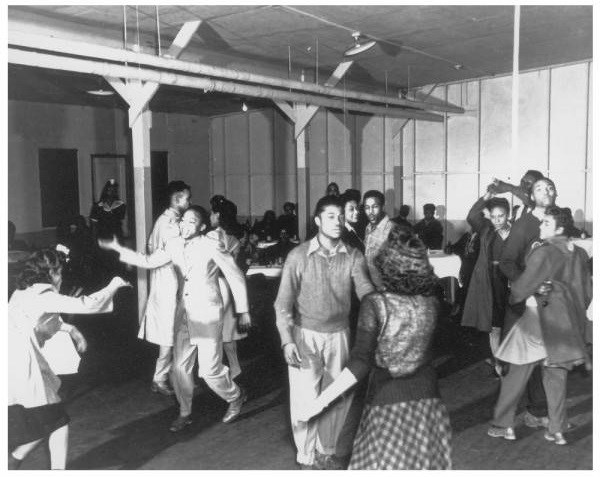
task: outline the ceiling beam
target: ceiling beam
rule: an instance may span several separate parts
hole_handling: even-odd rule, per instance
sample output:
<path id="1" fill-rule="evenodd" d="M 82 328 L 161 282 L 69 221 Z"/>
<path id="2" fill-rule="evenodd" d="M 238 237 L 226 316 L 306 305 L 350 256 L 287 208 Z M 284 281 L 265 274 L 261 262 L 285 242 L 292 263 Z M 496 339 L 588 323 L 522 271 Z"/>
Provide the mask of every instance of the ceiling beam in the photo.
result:
<path id="1" fill-rule="evenodd" d="M 390 96 L 333 88 L 322 85 L 263 75 L 214 66 L 167 58 L 110 47 L 32 34 L 9 30 L 8 35 L 8 41 L 9 45 L 42 50 L 123 63 L 131 63 L 158 68 L 243 82 L 295 90 L 333 97 L 372 102 L 382 106 L 401 106 L 424 110 L 457 113 L 464 113 L 464 109 L 448 103 L 442 104 L 433 104 Z"/>
<path id="2" fill-rule="evenodd" d="M 336 109 L 360 112 L 383 116 L 418 119 L 427 121 L 442 122 L 443 116 L 423 111 L 390 106 L 386 107 L 313 95 L 239 83 L 165 72 L 156 71 L 141 67 L 124 66 L 96 61 L 65 57 L 49 54 L 26 51 L 8 47 L 8 62 L 22 65 L 69 71 L 105 76 L 139 80 L 192 88 L 251 97 L 259 97 L 274 100 L 298 102 Z"/>
<path id="3" fill-rule="evenodd" d="M 296 117 L 295 126 L 295 137 L 298 138 L 299 134 L 303 131 L 319 109 L 319 106 L 309 105 L 295 104 Z M 325 86 L 330 88 L 335 87 L 348 71 L 354 61 L 347 61 L 339 64 L 325 83 Z"/>
<path id="4" fill-rule="evenodd" d="M 197 31 L 202 21 L 191 21 L 184 23 L 173 41 L 165 55 L 171 58 L 178 58 L 189 44 L 194 35 Z M 130 103 L 129 120 L 130 128 L 153 97 L 159 88 L 159 83 L 155 82 L 146 82 L 136 94 L 134 103 Z"/>

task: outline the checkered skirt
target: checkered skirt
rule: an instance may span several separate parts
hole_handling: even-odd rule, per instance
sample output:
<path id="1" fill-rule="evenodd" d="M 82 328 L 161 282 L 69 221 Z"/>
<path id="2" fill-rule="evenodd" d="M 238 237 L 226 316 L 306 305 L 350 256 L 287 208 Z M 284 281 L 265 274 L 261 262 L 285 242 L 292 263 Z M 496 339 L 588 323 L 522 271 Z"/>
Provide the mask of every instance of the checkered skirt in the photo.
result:
<path id="1" fill-rule="evenodd" d="M 451 430 L 449 417 L 446 408 L 439 398 L 433 398 L 382 405 L 367 405 L 364 409 L 354 443 L 349 469 L 377 470 L 412 469 L 451 469 L 450 444 Z"/>

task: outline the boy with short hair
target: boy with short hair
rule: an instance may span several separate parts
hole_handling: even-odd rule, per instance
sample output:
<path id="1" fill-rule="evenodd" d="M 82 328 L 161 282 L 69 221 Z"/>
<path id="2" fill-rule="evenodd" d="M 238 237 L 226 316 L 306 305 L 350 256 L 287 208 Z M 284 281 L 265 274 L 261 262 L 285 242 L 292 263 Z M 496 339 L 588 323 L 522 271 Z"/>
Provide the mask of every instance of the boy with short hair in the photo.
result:
<path id="1" fill-rule="evenodd" d="M 352 284 L 359 298 L 375 290 L 369 280 L 365 259 L 360 251 L 344 244 L 340 239 L 343 225 L 343 209 L 338 197 L 326 196 L 317 203 L 314 221 L 318 228 L 318 235 L 293 249 L 289 254 L 283 269 L 281 282 L 275 305 L 277 327 L 280 334 L 285 359 L 288 364 L 290 389 L 290 410 L 294 440 L 297 448 L 297 462 L 304 468 L 318 468 L 320 461 L 330 459 L 335 455 L 336 443 L 351 402 L 351 397 L 344 399 L 318 418 L 308 423 L 299 421 L 298 416 L 306 404 L 310 402 L 341 373 L 349 357 L 350 343 L 349 319 Z"/>

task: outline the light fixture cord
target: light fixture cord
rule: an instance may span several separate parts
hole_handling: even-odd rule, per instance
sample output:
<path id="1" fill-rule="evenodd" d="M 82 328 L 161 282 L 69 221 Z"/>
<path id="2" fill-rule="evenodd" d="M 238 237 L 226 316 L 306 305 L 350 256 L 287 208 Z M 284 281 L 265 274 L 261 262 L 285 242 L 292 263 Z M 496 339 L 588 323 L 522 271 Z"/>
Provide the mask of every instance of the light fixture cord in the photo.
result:
<path id="1" fill-rule="evenodd" d="M 159 56 L 162 56 L 161 41 L 160 29 L 159 10 L 159 6 L 157 5 L 155 6 L 156 20 L 157 35 L 158 47 L 158 52 Z"/>
<path id="2" fill-rule="evenodd" d="M 317 84 L 319 83 L 318 79 L 319 67 L 319 44 L 318 37 L 316 37 L 316 47 L 315 56 L 316 60 L 315 77 L 315 83 Z"/>
<path id="3" fill-rule="evenodd" d="M 123 4 L 123 49 L 126 50 L 127 48 L 127 27 L 126 10 L 127 6 Z M 128 62 L 126 60 L 125 62 L 125 66 L 128 66 Z"/>

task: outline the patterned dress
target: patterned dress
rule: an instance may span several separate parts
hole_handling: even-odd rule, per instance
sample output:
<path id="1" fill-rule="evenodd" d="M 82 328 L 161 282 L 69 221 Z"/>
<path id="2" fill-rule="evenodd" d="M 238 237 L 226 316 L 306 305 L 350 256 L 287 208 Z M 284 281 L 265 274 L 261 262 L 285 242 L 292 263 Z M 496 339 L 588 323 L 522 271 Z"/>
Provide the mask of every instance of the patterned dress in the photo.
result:
<path id="1" fill-rule="evenodd" d="M 451 450 L 450 446 L 451 430 L 448 413 L 440 398 L 435 372 L 429 361 L 429 348 L 437 314 L 435 298 L 422 296 L 404 296 L 386 292 L 369 295 L 362 300 L 356 341 L 348 368 L 358 379 L 370 372 L 370 381 L 365 406 L 354 442 L 349 469 L 377 470 L 422 469 L 451 469 Z"/>

